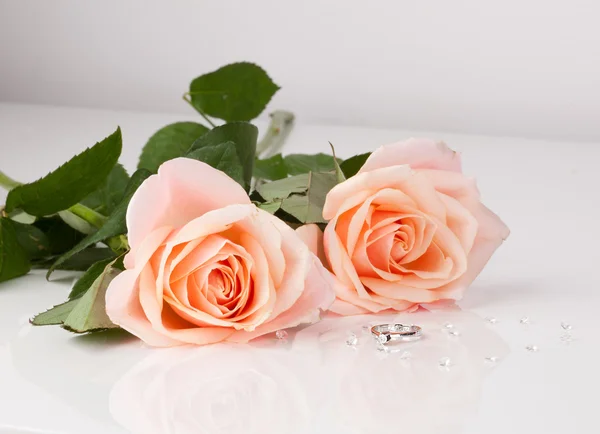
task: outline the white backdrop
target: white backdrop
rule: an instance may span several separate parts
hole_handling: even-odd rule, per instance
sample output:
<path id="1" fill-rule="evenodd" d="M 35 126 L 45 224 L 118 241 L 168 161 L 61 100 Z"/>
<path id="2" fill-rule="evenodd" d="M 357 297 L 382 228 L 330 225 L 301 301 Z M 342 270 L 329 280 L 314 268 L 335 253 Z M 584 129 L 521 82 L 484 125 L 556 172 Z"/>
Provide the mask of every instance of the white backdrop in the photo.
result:
<path id="1" fill-rule="evenodd" d="M 313 0 L 199 0 L 175 1 L 121 0 L 85 1 L 76 0 L 0 1 L 0 100 L 10 101 L 163 112 L 190 112 L 180 98 L 192 78 L 232 61 L 249 60 L 262 65 L 282 88 L 269 107 L 291 109 L 307 122 L 348 124 L 531 137 L 560 138 L 568 140 L 600 140 L 600 3 L 596 0 L 512 0 L 494 1 L 472 0 L 370 0 L 321 1 Z"/>

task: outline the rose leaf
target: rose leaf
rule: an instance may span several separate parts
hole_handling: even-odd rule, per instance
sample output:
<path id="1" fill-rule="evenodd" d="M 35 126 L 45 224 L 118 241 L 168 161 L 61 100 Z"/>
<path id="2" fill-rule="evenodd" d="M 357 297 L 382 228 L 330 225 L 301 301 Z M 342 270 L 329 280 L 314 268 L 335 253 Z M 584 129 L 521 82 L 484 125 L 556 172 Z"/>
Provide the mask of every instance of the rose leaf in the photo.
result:
<path id="1" fill-rule="evenodd" d="M 34 182 L 17 186 L 8 193 L 5 210 L 9 213 L 19 208 L 34 216 L 41 216 L 50 215 L 66 209 L 77 203 L 96 190 L 103 184 L 117 162 L 121 152 L 122 146 L 121 131 L 119 127 L 114 133 L 92 147 L 77 155 L 54 171 Z"/>
<path id="2" fill-rule="evenodd" d="M 166 126 L 157 131 L 146 143 L 141 153 L 138 165 L 139 169 L 143 168 L 155 173 L 163 162 L 185 155 L 194 141 L 210 130 L 203 125 L 192 122 L 178 122 Z"/>
<path id="3" fill-rule="evenodd" d="M 192 158 L 205 163 L 216 169 L 220 170 L 244 187 L 243 169 L 237 153 L 236 146 L 233 142 L 230 141 L 213 146 L 206 146 L 195 150 L 187 155 L 188 158 Z"/>
<path id="4" fill-rule="evenodd" d="M 353 176 L 359 171 L 366 161 L 371 154 L 370 152 L 362 154 L 356 155 L 346 160 L 340 164 L 341 169 L 347 179 Z"/>
<path id="5" fill-rule="evenodd" d="M 201 112 L 207 115 L 227 121 L 249 121 L 259 116 L 279 88 L 261 67 L 247 62 L 240 62 L 227 65 L 213 72 L 199 76 L 191 82 L 189 93 L 193 105 Z"/>
<path id="6" fill-rule="evenodd" d="M 31 267 L 27 251 L 19 244 L 17 232 L 15 229 L 15 223 L 8 218 L 2 217 L 0 220 L 0 282 L 5 281 L 27 274 Z"/>

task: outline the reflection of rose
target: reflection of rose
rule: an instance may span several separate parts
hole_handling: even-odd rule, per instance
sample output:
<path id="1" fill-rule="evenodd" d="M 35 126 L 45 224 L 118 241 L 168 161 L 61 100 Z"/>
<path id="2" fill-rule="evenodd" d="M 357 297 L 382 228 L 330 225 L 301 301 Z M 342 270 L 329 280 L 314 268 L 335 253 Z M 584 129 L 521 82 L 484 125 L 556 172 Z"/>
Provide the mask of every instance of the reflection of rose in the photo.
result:
<path id="1" fill-rule="evenodd" d="M 495 356 L 501 360 L 508 352 L 508 347 L 480 318 L 465 312 L 423 313 L 382 316 L 367 316 L 326 319 L 296 334 L 295 349 L 305 351 L 319 341 L 325 355 L 323 364 L 331 368 L 327 383 L 311 400 L 322 400 L 314 405 L 322 411 L 318 419 L 336 420 L 336 429 L 329 432 L 344 433 L 406 432 L 411 434 L 432 433 L 462 433 L 462 426 L 467 416 L 476 410 L 484 377 L 491 368 L 484 358 Z M 372 338 L 360 330 L 362 325 L 372 323 L 384 323 L 392 321 L 423 325 L 424 338 L 417 342 L 387 347 L 398 352 L 390 353 L 378 351 Z M 359 336 L 359 344 L 356 349 L 345 348 L 344 339 L 351 330 Z M 441 329 L 447 320 L 461 333 L 459 337 L 453 337 Z M 453 365 L 448 369 L 441 369 L 438 364 L 441 357 L 449 357 Z"/>
<path id="2" fill-rule="evenodd" d="M 110 410 L 117 422 L 134 433 L 147 434 L 228 433 L 293 434 L 297 433 L 358 434 L 407 432 L 411 434 L 458 433 L 466 419 L 476 408 L 484 378 L 491 368 L 485 363 L 485 357 L 495 356 L 501 359 L 507 355 L 507 347 L 480 318 L 465 312 L 435 313 L 368 316 L 331 317 L 290 335 L 288 344 L 267 347 L 218 345 L 200 348 L 186 347 L 155 351 L 118 381 L 110 393 Z M 379 352 L 372 338 L 360 330 L 368 323 L 382 323 L 394 320 L 423 325 L 424 337 L 419 342 L 398 345 L 399 353 Z M 441 330 L 445 321 L 451 321 L 462 334 L 455 338 Z M 344 342 L 351 330 L 359 336 L 359 345 L 350 349 Z M 438 361 L 446 355 L 455 364 L 448 371 L 439 368 Z M 403 354 L 405 350 L 413 355 L 409 360 Z M 273 340 L 261 343 L 268 346 Z"/>
<path id="3" fill-rule="evenodd" d="M 113 416 L 120 424 L 134 433 L 147 434 L 170 433 L 185 434 L 189 433 L 226 434 L 245 433 L 307 433 L 308 410 L 305 391 L 290 364 L 294 362 L 293 354 L 281 350 L 257 349 L 250 346 L 238 347 L 217 346 L 202 348 L 179 348 L 157 351 L 141 362 L 116 383 L 110 394 L 110 409 Z"/>

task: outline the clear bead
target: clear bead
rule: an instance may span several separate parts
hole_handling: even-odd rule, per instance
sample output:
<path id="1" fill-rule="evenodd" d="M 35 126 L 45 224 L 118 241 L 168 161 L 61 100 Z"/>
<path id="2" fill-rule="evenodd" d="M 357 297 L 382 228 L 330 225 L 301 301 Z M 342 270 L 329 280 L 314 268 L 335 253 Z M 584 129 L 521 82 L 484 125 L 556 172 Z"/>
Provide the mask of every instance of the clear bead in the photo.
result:
<path id="1" fill-rule="evenodd" d="M 572 326 L 570 324 L 563 321 L 561 324 L 562 329 L 566 331 L 570 331 L 572 328 Z"/>
<path id="2" fill-rule="evenodd" d="M 288 335 L 288 333 L 284 330 L 279 330 L 274 334 L 276 334 L 276 338 L 280 340 L 284 340 L 287 339 Z"/>
<path id="3" fill-rule="evenodd" d="M 355 333 L 350 333 L 347 338 L 346 341 L 346 345 L 353 347 L 357 345 L 358 343 L 358 338 Z"/>
<path id="4" fill-rule="evenodd" d="M 448 369 L 452 366 L 452 362 L 450 358 L 448 357 L 441 357 L 438 363 L 440 368 L 447 369 Z"/>
<path id="5" fill-rule="evenodd" d="M 499 359 L 497 356 L 488 356 L 490 357 L 485 357 L 485 359 L 484 360 L 487 365 L 491 366 L 495 366 Z"/>
<path id="6" fill-rule="evenodd" d="M 536 345 L 530 344 L 525 347 L 527 351 L 532 352 L 537 352 L 539 349 Z"/>

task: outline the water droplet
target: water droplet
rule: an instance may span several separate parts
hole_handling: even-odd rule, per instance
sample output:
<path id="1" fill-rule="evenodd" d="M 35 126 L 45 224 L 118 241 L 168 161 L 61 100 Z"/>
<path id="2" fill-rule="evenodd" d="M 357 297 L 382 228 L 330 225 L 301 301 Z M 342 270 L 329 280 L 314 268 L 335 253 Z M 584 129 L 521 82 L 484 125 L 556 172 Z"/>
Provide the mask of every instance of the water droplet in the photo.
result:
<path id="1" fill-rule="evenodd" d="M 352 333 L 350 333 L 347 338 L 346 341 L 346 345 L 353 347 L 357 345 L 358 341 L 356 334 Z"/>
<path id="2" fill-rule="evenodd" d="M 279 330 L 274 334 L 276 334 L 276 338 L 280 340 L 284 340 L 287 339 L 288 335 L 288 333 L 284 330 Z"/>
<path id="3" fill-rule="evenodd" d="M 498 322 L 497 318 L 493 317 L 486 317 L 485 320 L 487 322 L 490 324 L 496 324 Z"/>
<path id="4" fill-rule="evenodd" d="M 448 357 L 441 357 L 438 363 L 440 368 L 448 369 L 452 366 L 452 362 L 450 358 Z"/>
<path id="5" fill-rule="evenodd" d="M 447 329 L 453 329 L 454 327 L 454 325 L 453 324 L 449 322 L 445 322 L 443 325 L 444 328 Z"/>
<path id="6" fill-rule="evenodd" d="M 572 328 L 572 326 L 570 324 L 563 321 L 561 324 L 562 329 L 566 331 L 570 331 Z"/>
<path id="7" fill-rule="evenodd" d="M 455 337 L 459 337 L 461 335 L 460 331 L 456 330 L 449 330 L 448 333 L 449 336 Z"/>
<path id="8" fill-rule="evenodd" d="M 527 351 L 532 352 L 537 352 L 539 349 L 536 345 L 530 344 L 525 347 Z"/>
<path id="9" fill-rule="evenodd" d="M 520 324 L 530 324 L 530 318 L 526 316 L 520 319 Z"/>
<path id="10" fill-rule="evenodd" d="M 499 357 L 495 356 L 488 356 L 490 357 L 485 357 L 485 359 L 484 360 L 487 365 L 491 366 L 495 366 L 498 361 L 499 361 Z"/>

